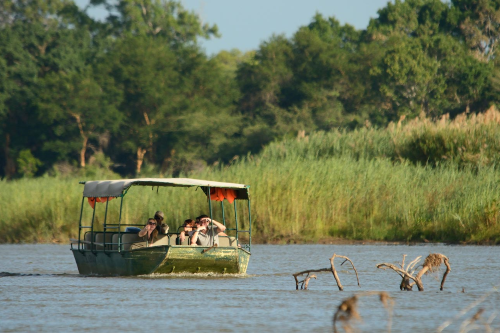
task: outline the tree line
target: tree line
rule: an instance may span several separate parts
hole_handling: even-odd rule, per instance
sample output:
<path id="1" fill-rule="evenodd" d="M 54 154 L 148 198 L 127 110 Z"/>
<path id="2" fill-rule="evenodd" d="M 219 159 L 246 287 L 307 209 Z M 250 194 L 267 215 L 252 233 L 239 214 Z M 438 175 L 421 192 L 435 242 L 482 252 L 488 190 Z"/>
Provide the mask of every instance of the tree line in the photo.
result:
<path id="1" fill-rule="evenodd" d="M 299 132 L 328 131 L 339 128 L 353 129 L 362 126 L 384 126 L 403 117 L 414 118 L 422 114 L 428 117 L 482 112 L 500 101 L 500 63 L 496 55 L 500 34 L 500 0 L 412 0 L 388 2 L 364 30 L 359 30 L 334 18 L 316 14 L 309 25 L 300 27 L 291 38 L 276 34 L 262 43 L 257 50 L 245 53 L 233 49 L 209 57 L 200 45 L 200 40 L 219 37 L 217 26 L 203 23 L 196 14 L 185 9 L 180 2 L 171 0 L 92 0 L 88 8 L 81 9 L 71 0 L 3 0 L 0 6 L 0 177 L 12 178 L 36 176 L 48 173 L 83 171 L 92 166 L 109 168 L 123 175 L 139 175 L 151 170 L 164 174 L 176 175 L 221 162 L 226 163 L 249 152 L 256 153 L 270 142 L 292 136 Z M 104 6 L 109 14 L 104 21 L 95 20 L 86 13 L 91 6 Z"/>

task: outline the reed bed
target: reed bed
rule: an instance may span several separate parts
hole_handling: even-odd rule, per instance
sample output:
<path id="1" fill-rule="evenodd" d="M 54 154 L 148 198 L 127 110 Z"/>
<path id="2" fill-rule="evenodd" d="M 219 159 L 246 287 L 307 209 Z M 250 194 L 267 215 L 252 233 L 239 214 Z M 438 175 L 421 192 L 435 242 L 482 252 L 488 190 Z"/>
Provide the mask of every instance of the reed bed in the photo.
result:
<path id="1" fill-rule="evenodd" d="M 305 240 L 316 240 L 327 237 L 340 237 L 349 239 L 399 241 L 500 242 L 500 233 L 497 200 L 500 188 L 498 171 L 493 167 L 486 167 L 479 170 L 459 170 L 455 168 L 418 166 L 407 163 L 394 163 L 386 159 L 354 159 L 350 157 L 341 157 L 321 160 L 288 159 L 280 161 L 264 160 L 243 163 L 237 167 L 205 175 L 210 177 L 233 179 L 250 183 L 254 189 L 252 196 L 254 228 L 259 238 L 272 241 Z"/>
<path id="2" fill-rule="evenodd" d="M 273 143 L 257 156 L 248 156 L 237 159 L 230 165 L 212 167 L 188 176 L 195 178 L 244 183 L 251 185 L 253 235 L 263 242 L 288 242 L 317 241 L 324 238 L 335 237 L 358 240 L 491 243 L 500 244 L 499 204 L 500 176 L 498 165 L 500 146 L 500 117 L 498 111 L 491 109 L 483 115 L 459 118 L 451 120 L 446 117 L 436 122 L 423 118 L 391 125 L 384 129 L 365 128 L 352 131 L 340 131 L 313 134 L 296 139 Z M 77 235 L 83 186 L 77 184 L 80 179 L 42 177 L 0 183 L 0 198 L 4 204 L 0 212 L 0 242 L 29 242 L 64 241 Z M 125 197 L 122 223 L 142 225 L 157 210 L 165 211 L 170 229 L 177 229 L 184 220 L 207 212 L 206 198 L 200 189 L 156 188 L 137 188 L 132 189 Z M 107 223 L 117 222 L 120 199 L 109 202 Z M 239 202 L 239 226 L 248 227 L 248 216 L 244 202 Z M 105 204 L 100 203 L 96 211 L 98 230 L 103 221 Z M 90 221 L 92 210 L 84 201 L 83 220 Z M 227 203 L 225 209 L 227 220 L 234 224 L 234 214 Z M 221 203 L 214 203 L 214 217 L 221 219 Z"/>
<path id="3" fill-rule="evenodd" d="M 269 145 L 261 154 L 261 158 L 282 159 L 295 156 L 306 158 L 326 158 L 348 156 L 357 159 L 372 159 L 385 158 L 395 162 L 409 162 L 415 164 L 436 166 L 442 164 L 449 167 L 468 168 L 476 169 L 485 166 L 500 165 L 500 113 L 494 106 L 483 114 L 467 116 L 463 114 L 451 120 L 447 114 L 437 121 L 433 121 L 423 116 L 412 120 L 406 120 L 403 116 L 397 124 L 392 123 L 385 129 L 374 128 L 369 125 L 352 131 L 340 130 L 316 133 L 309 136 L 298 137 L 297 140 L 287 140 Z"/>

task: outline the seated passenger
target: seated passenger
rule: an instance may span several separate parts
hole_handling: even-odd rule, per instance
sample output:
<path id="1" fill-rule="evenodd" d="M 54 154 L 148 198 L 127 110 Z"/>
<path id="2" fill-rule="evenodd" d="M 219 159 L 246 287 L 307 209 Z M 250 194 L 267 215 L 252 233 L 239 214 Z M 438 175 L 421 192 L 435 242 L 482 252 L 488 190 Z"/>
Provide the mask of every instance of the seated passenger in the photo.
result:
<path id="1" fill-rule="evenodd" d="M 179 235 L 180 241 L 182 242 L 184 241 L 186 237 L 186 233 L 188 233 L 189 236 L 189 234 L 193 229 L 195 225 L 195 221 L 191 219 L 186 219 L 181 227 L 183 228 Z"/>
<path id="2" fill-rule="evenodd" d="M 219 244 L 218 234 L 225 231 L 226 227 L 222 224 L 212 219 L 212 220 L 206 215 L 202 215 L 197 218 L 196 224 L 197 228 L 191 235 L 191 245 L 193 246 L 197 245 L 204 246 L 211 246 L 214 244 L 220 245 Z M 213 230 L 211 225 L 213 221 Z"/>
<path id="3" fill-rule="evenodd" d="M 145 226 L 138 234 L 139 237 L 145 237 L 144 241 L 147 241 L 148 245 L 149 246 L 150 246 L 157 240 L 158 230 L 156 229 L 157 225 L 157 223 L 155 219 L 154 218 L 150 218 L 149 217 L 148 222 Z"/>
<path id="4" fill-rule="evenodd" d="M 163 223 L 162 223 L 164 219 L 164 213 L 161 211 L 157 211 L 154 216 L 154 218 L 157 224 L 156 226 L 156 230 L 161 234 L 167 234 L 169 229 L 169 227 L 167 224 Z"/>

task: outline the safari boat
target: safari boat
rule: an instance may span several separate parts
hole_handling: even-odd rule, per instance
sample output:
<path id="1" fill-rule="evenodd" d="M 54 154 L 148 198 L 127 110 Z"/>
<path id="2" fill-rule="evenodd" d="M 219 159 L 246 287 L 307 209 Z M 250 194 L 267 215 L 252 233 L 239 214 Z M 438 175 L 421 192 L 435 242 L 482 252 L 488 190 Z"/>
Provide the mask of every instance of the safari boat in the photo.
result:
<path id="1" fill-rule="evenodd" d="M 84 185 L 80 214 L 78 239 L 71 239 L 71 247 L 80 275 L 111 275 L 122 276 L 152 274 L 191 273 L 229 273 L 242 274 L 246 273 L 251 253 L 251 223 L 249 185 L 183 178 L 141 178 L 133 179 L 79 182 Z M 199 188 L 198 194 L 206 198 L 210 219 L 215 212 L 222 217 L 219 221 L 225 225 L 228 236 L 219 236 L 219 245 L 213 243 L 210 247 L 190 246 L 188 237 L 181 243 L 178 230 L 160 235 L 154 243 L 149 244 L 139 237 L 137 232 L 126 231 L 132 226 L 143 226 L 145 221 L 133 223 L 122 223 L 122 210 L 125 204 L 124 200 L 131 187 L 144 186 L 152 187 L 157 194 L 160 187 L 192 188 L 192 195 Z M 244 207 L 244 216 L 248 219 L 248 223 L 238 223 L 237 206 Z M 119 204 L 119 209 L 115 207 L 119 214 L 113 218 L 108 212 L 108 206 Z M 226 216 L 232 215 L 232 225 L 226 226 Z M 99 215 L 95 208 L 99 205 L 105 205 L 98 208 L 105 213 Z M 175 206 L 165 207 L 167 212 L 175 211 Z M 233 208 L 224 208 L 224 202 L 229 202 Z M 85 214 L 90 221 L 81 220 Z M 84 213 L 84 207 L 93 211 Z M 244 240 L 238 236 L 245 232 Z M 246 224 L 247 230 L 238 227 Z M 119 199 L 111 203 L 111 199 Z M 173 191 L 182 191 L 180 188 Z"/>

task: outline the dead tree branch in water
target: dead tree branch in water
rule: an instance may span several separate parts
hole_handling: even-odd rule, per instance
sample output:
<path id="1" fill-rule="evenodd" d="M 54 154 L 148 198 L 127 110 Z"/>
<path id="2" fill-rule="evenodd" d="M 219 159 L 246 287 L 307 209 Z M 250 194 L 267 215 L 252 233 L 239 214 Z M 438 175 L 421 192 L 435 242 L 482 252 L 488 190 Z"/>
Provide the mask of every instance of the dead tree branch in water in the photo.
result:
<path id="1" fill-rule="evenodd" d="M 337 255 L 334 253 L 330 260 L 331 267 L 327 268 L 315 269 L 302 271 L 297 273 L 293 274 L 296 284 L 296 290 L 299 290 L 299 284 L 301 284 L 300 289 L 301 289 L 307 290 L 309 281 L 312 278 L 317 278 L 316 275 L 310 275 L 310 273 L 317 272 L 322 272 L 331 271 L 334 277 L 338 287 L 340 291 L 343 291 L 343 287 L 341 283 L 334 265 L 334 258 L 341 258 L 345 259 L 341 266 L 347 261 L 349 261 L 352 267 L 356 274 L 358 285 L 360 286 L 358 273 L 353 263 L 349 258 L 345 256 Z M 299 281 L 298 276 L 302 275 L 307 274 L 304 280 Z"/>
<path id="2" fill-rule="evenodd" d="M 349 261 L 352 267 L 356 274 L 358 285 L 359 286 L 360 286 L 358 273 L 353 263 L 349 258 L 345 256 L 337 255 L 334 253 L 332 257 L 330 258 L 331 268 L 332 274 L 333 274 L 338 286 L 339 290 L 342 291 L 343 291 L 343 287 L 340 282 L 340 280 L 334 266 L 334 259 L 337 257 L 345 259 L 345 260 L 341 265 L 347 261 Z"/>
<path id="3" fill-rule="evenodd" d="M 310 279 L 312 278 L 316 279 L 318 277 L 315 275 L 310 275 L 309 277 L 309 273 L 308 275 L 304 280 L 304 289 L 307 290 L 309 282 Z"/>
<path id="4" fill-rule="evenodd" d="M 421 278 L 425 273 L 436 271 L 443 262 L 447 269 L 446 269 L 441 282 L 440 290 L 443 290 L 445 281 L 448 274 L 451 270 L 451 267 L 449 263 L 449 259 L 445 256 L 437 253 L 432 253 L 425 260 L 422 268 L 415 277 L 414 274 L 415 268 L 421 258 L 421 255 L 408 264 L 406 268 L 404 267 L 406 255 L 403 255 L 402 263 L 400 264 L 401 268 L 399 268 L 392 264 L 386 263 L 377 264 L 376 267 L 384 270 L 388 268 L 393 270 L 401 276 L 402 280 L 400 286 L 400 290 L 412 291 L 412 286 L 416 284 L 419 291 L 424 291 L 423 282 L 422 284 Z"/>
<path id="5" fill-rule="evenodd" d="M 356 294 L 353 296 L 344 300 L 338 307 L 333 317 L 333 328 L 335 333 L 338 332 L 336 326 L 338 321 L 340 322 L 345 332 L 353 332 L 354 328 L 353 326 L 355 322 L 361 320 L 361 317 L 358 311 L 357 306 L 357 302 L 360 297 L 376 295 L 379 296 L 379 299 L 387 311 L 388 315 L 388 332 L 391 332 L 393 310 L 394 302 L 392 298 L 385 292 L 376 292 L 367 292 Z"/>

